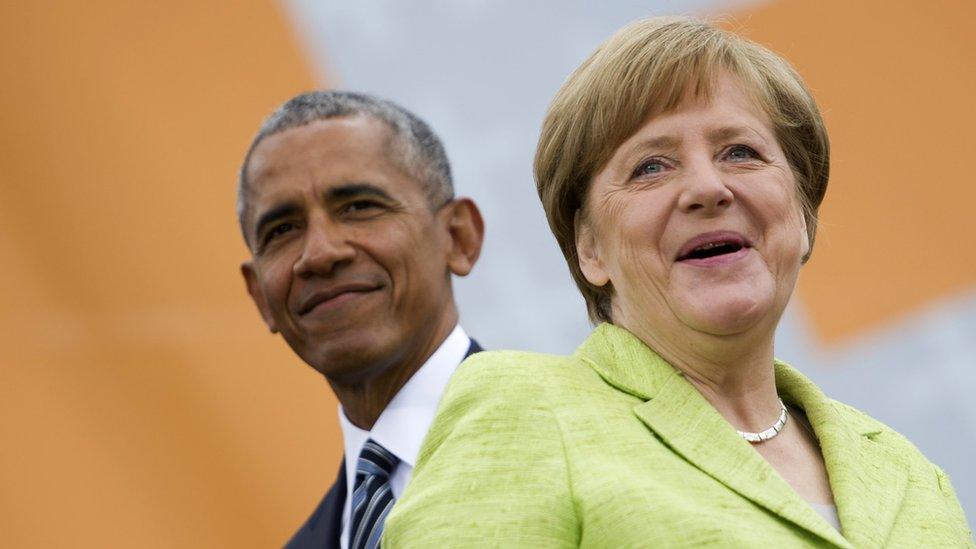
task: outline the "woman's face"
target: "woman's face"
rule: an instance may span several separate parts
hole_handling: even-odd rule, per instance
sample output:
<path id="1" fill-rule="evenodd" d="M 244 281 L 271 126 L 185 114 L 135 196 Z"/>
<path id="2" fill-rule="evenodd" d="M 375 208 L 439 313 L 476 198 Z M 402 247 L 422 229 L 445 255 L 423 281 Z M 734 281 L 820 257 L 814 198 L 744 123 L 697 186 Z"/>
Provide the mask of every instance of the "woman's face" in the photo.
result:
<path id="1" fill-rule="evenodd" d="M 577 246 L 584 275 L 593 285 L 613 284 L 612 306 L 614 322 L 640 335 L 650 327 L 680 336 L 687 328 L 721 337 L 766 328 L 771 334 L 792 292 L 803 257 L 809 248 L 802 211 L 797 198 L 795 179 L 766 115 L 730 75 L 717 78 L 710 102 L 689 95 L 675 110 L 651 118 L 615 151 L 609 163 L 593 180 L 577 229 Z"/>

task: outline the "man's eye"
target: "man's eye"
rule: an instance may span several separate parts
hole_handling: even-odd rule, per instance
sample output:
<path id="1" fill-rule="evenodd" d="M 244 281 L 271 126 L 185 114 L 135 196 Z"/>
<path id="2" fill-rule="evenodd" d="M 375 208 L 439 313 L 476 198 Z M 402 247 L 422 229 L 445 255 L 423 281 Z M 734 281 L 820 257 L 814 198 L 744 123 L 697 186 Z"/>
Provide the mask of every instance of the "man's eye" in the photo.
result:
<path id="1" fill-rule="evenodd" d="M 350 214 L 363 215 L 378 213 L 382 207 L 381 203 L 371 200 L 358 200 L 351 202 L 342 207 L 342 213 Z"/>
<path id="2" fill-rule="evenodd" d="M 750 160 L 759 158 L 758 153 L 753 149 L 745 145 L 734 145 L 727 151 L 727 157 L 731 160 Z"/>
<path id="3" fill-rule="evenodd" d="M 265 242 L 269 242 L 275 238 L 285 234 L 295 228 L 294 223 L 280 223 L 272 228 L 265 236 Z"/>
<path id="4" fill-rule="evenodd" d="M 643 176 L 656 175 L 664 171 L 666 165 L 661 161 L 657 159 L 651 159 L 641 163 L 633 172 L 632 177 L 639 177 Z"/>
<path id="5" fill-rule="evenodd" d="M 377 204 L 371 201 L 365 200 L 359 200 L 361 201 L 356 201 L 349 204 L 346 209 L 349 211 L 357 211 L 366 210 L 377 206 Z"/>

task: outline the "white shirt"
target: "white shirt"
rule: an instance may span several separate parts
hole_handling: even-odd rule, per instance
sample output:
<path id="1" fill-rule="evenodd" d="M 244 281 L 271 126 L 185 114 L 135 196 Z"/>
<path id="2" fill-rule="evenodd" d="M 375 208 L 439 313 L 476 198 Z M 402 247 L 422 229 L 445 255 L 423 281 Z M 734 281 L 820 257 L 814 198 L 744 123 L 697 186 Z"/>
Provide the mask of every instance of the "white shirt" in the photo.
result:
<path id="1" fill-rule="evenodd" d="M 400 461 L 389 480 L 394 498 L 399 498 L 411 476 L 421 444 L 432 423 L 441 396 L 452 374 L 467 352 L 471 343 L 469 338 L 458 324 L 428 360 L 406 383 L 382 412 L 371 431 L 362 430 L 349 422 L 340 404 L 338 413 L 344 441 L 347 492 L 343 509 L 340 543 L 342 549 L 347 549 L 349 545 L 350 504 L 354 487 L 357 460 L 364 444 L 370 438 L 398 457 Z"/>

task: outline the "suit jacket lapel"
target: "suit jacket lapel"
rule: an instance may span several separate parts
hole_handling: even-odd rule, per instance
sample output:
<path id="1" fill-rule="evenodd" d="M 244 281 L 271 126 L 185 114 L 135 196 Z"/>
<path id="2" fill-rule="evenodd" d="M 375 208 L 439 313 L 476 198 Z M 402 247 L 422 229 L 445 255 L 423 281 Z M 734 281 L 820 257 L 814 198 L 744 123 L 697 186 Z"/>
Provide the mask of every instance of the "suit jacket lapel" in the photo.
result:
<path id="1" fill-rule="evenodd" d="M 337 479 L 307 523 L 292 542 L 287 546 L 290 548 L 310 547 L 336 549 L 340 548 L 340 538 L 342 530 L 342 517 L 348 490 L 346 476 L 346 461 L 344 456 Z M 465 358 L 475 353 L 483 351 L 482 347 L 472 338 Z"/>
<path id="2" fill-rule="evenodd" d="M 340 538 L 342 530 L 342 517 L 347 494 L 346 461 L 344 456 L 336 480 L 316 509 L 306 522 L 286 545 L 286 549 L 338 549 L 340 545 Z M 471 339 L 464 358 L 483 350 L 475 340 Z"/>
<path id="3" fill-rule="evenodd" d="M 464 357 L 465 359 L 469 357 L 473 354 L 483 351 L 483 348 L 474 339 L 470 339 L 470 344 L 468 349 Z"/>
<path id="4" fill-rule="evenodd" d="M 322 522 L 320 526 L 326 534 L 328 547 L 339 547 L 339 540 L 342 529 L 342 516 L 348 488 L 347 488 L 345 456 L 343 459 L 336 482 L 327 494 L 323 511 Z"/>
<path id="5" fill-rule="evenodd" d="M 337 479 L 307 521 L 284 547 L 288 549 L 339 549 L 342 526 L 342 515 L 346 496 L 347 484 L 346 480 L 345 459 L 343 458 Z"/>
<path id="6" fill-rule="evenodd" d="M 880 547 L 885 545 L 897 514 L 901 507 L 908 482 L 908 467 L 904 460 L 882 443 L 874 440 L 881 433 L 876 424 L 868 422 L 861 414 L 827 398 L 813 383 L 786 364 L 776 363 L 777 386 L 785 400 L 791 401 L 804 410 L 820 442 L 831 486 L 845 538 L 858 547 Z"/>
<path id="7" fill-rule="evenodd" d="M 634 407 L 635 414 L 681 457 L 735 492 L 775 514 L 841 547 L 851 547 L 850 543 L 820 517 L 724 419 L 682 375 L 634 336 L 621 328 L 604 324 L 599 327 L 578 352 L 609 384 L 646 401 Z"/>

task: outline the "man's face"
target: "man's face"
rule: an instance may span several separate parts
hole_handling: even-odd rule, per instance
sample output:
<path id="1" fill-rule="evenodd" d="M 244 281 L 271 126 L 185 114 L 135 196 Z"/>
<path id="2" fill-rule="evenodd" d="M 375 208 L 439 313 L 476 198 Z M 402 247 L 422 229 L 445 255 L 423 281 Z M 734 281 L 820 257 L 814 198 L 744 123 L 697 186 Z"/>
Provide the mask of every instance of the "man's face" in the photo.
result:
<path id="1" fill-rule="evenodd" d="M 242 266 L 249 289 L 270 329 L 281 334 L 300 357 L 329 378 L 353 383 L 376 375 L 407 357 L 416 347 L 428 344 L 429 331 L 454 312 L 449 277 L 452 240 L 445 208 L 434 210 L 423 187 L 390 159 L 390 129 L 380 121 L 358 116 L 317 121 L 267 137 L 254 150 L 247 169 L 249 209 L 243 221 L 253 258 Z"/>

